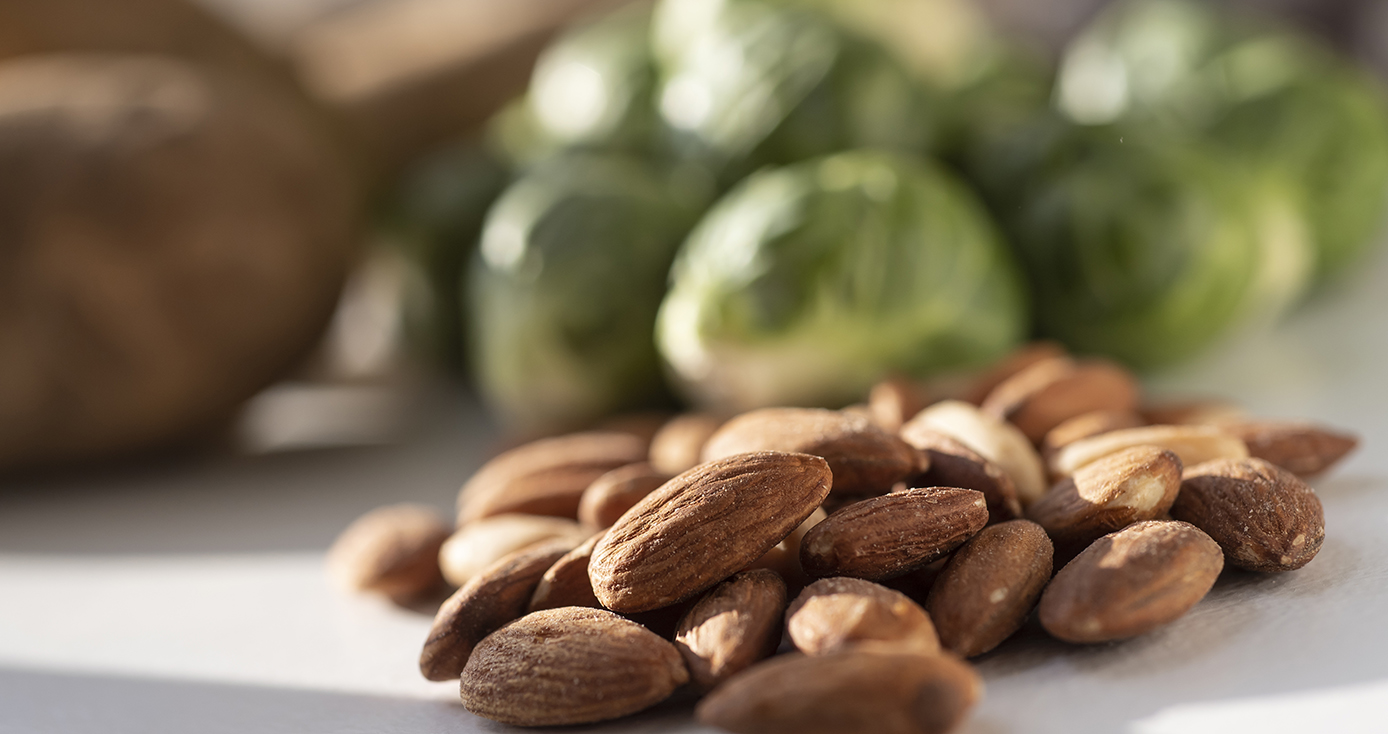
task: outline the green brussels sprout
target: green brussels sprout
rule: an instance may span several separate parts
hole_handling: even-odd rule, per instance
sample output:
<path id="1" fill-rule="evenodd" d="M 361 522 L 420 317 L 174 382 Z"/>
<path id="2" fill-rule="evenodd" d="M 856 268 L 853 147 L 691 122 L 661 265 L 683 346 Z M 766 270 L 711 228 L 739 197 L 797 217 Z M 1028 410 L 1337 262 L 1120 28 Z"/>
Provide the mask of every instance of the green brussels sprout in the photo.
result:
<path id="1" fill-rule="evenodd" d="M 488 214 L 471 272 L 471 329 L 475 370 L 481 394 L 503 421 L 526 432 L 572 428 L 610 412 L 659 400 L 665 393 L 659 360 L 652 337 L 656 311 L 665 291 L 670 261 L 703 204 L 676 176 L 660 172 L 631 159 L 613 155 L 573 154 L 547 160 L 526 173 L 507 189 Z"/>
<path id="2" fill-rule="evenodd" d="M 657 343 L 674 377 L 696 402 L 721 410 L 741 410 L 775 404 L 839 406 L 861 397 L 875 381 L 892 372 L 923 376 L 946 369 L 978 365 L 1000 356 L 1026 335 L 1025 293 L 1013 258 L 971 191 L 936 164 L 879 150 L 846 152 L 752 175 L 715 204 L 682 246 L 657 323 Z"/>
<path id="3" fill-rule="evenodd" d="M 655 10 L 655 40 L 664 78 L 659 95 L 659 110 L 675 139 L 674 147 L 688 157 L 710 160 L 725 182 L 731 182 L 764 165 L 780 165 L 848 148 L 871 146 L 918 152 L 930 147 L 935 126 L 926 90 L 885 49 L 850 35 L 825 18 L 805 8 L 750 0 L 663 0 Z"/>
<path id="4" fill-rule="evenodd" d="M 1053 134 L 1050 149 L 1036 154 L 1029 177 L 1022 183 L 1015 212 L 1007 220 L 1013 243 L 1027 267 L 1040 334 L 1059 339 L 1077 351 L 1108 354 L 1141 369 L 1165 365 L 1190 356 L 1218 338 L 1257 320 L 1271 321 L 1300 297 L 1312 272 L 1314 252 L 1294 188 L 1288 180 L 1264 171 L 1249 176 L 1236 157 L 1221 154 L 1186 138 L 1168 138 L 1154 128 L 1126 127 L 1069 128 L 1069 135 Z"/>
<path id="5" fill-rule="evenodd" d="M 1069 46 L 1057 82 L 1056 104 L 1070 118 L 1084 125 L 1143 118 L 1209 138 L 1243 156 L 1251 165 L 1272 167 L 1301 185 L 1306 213 L 1317 250 L 1317 277 L 1322 280 L 1342 269 L 1377 239 L 1388 200 L 1388 103 L 1374 79 L 1315 43 L 1285 29 L 1241 21 L 1193 0 L 1135 0 L 1111 6 Z"/>

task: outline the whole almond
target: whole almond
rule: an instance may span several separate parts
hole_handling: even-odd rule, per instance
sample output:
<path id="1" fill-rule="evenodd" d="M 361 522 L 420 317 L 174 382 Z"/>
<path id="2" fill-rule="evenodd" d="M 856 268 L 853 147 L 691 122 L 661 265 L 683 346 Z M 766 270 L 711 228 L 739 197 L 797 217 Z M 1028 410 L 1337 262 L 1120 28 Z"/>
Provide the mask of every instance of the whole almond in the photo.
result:
<path id="1" fill-rule="evenodd" d="M 1059 357 L 1036 362 L 998 385 L 984 400 L 980 406 L 983 411 L 1013 423 L 1033 444 L 1039 444 L 1047 432 L 1068 419 L 1096 410 L 1135 411 L 1140 403 L 1140 389 L 1136 380 L 1130 372 L 1115 363 L 1096 359 L 1076 361 L 1068 357 Z"/>
<path id="2" fill-rule="evenodd" d="M 897 376 L 882 380 L 872 387 L 869 393 L 869 415 L 873 423 L 885 431 L 895 434 L 904 423 L 928 406 L 929 402 L 924 388 L 917 382 L 908 378 Z"/>
<path id="3" fill-rule="evenodd" d="M 848 732 L 871 732 L 875 734 L 943 734 L 956 728 L 982 695 L 982 681 L 970 666 L 950 656 L 854 650 L 819 656 L 786 655 L 771 659 L 731 679 L 701 701 L 695 712 L 700 723 L 740 734 L 842 734 Z"/>
<path id="4" fill-rule="evenodd" d="M 543 574 L 532 595 L 527 608 L 528 612 L 571 606 L 597 608 L 602 607 L 593 592 L 588 573 L 588 567 L 592 552 L 605 533 L 599 532 L 560 558 Z"/>
<path id="5" fill-rule="evenodd" d="M 962 401 L 941 401 L 924 410 L 903 426 L 901 434 L 906 435 L 919 428 L 929 429 L 943 433 L 959 441 L 1004 470 L 1012 480 L 1019 500 L 1024 507 L 1039 498 L 1047 489 L 1044 465 L 1030 441 L 1014 426 Z"/>
<path id="6" fill-rule="evenodd" d="M 530 545 L 553 538 L 565 538 L 577 544 L 591 533 L 572 520 L 546 516 L 515 514 L 504 514 L 489 517 L 467 524 L 448 537 L 439 550 L 436 561 L 446 579 L 455 586 L 463 586 L 476 575 L 502 557 Z"/>
<path id="7" fill-rule="evenodd" d="M 1020 347 L 972 379 L 969 386 L 960 399 L 975 406 L 982 404 L 986 398 L 997 386 L 1020 372 L 1037 363 L 1055 358 L 1068 356 L 1065 348 L 1057 342 L 1043 340 L 1031 342 Z"/>
<path id="8" fill-rule="evenodd" d="M 1137 446 L 1148 445 L 1170 450 L 1179 457 L 1183 465 L 1190 466 L 1217 458 L 1244 458 L 1249 454 L 1242 440 L 1219 427 L 1194 425 L 1152 425 L 1142 427 L 1116 430 L 1073 442 L 1056 452 L 1051 458 L 1049 464 L 1052 477 L 1061 478 L 1069 476 L 1085 465 L 1111 454 Z"/>
<path id="9" fill-rule="evenodd" d="M 812 655 L 826 654 L 866 643 L 890 643 L 887 647 L 902 651 L 909 650 L 924 654 L 937 654 L 940 649 L 940 642 L 930 618 L 920 606 L 902 593 L 862 579 L 837 577 L 818 580 L 805 588 L 786 609 L 786 628 L 789 638 L 801 652 Z"/>
<path id="10" fill-rule="evenodd" d="M 649 452 L 649 463 L 658 471 L 672 476 L 688 470 L 700 463 L 704 445 L 723 423 L 724 418 L 704 413 L 688 413 L 676 416 L 665 423 L 652 439 Z"/>
<path id="11" fill-rule="evenodd" d="M 594 530 L 607 528 L 642 498 L 662 485 L 672 477 L 653 468 L 649 463 L 642 462 L 618 468 L 604 474 L 597 479 L 583 492 L 578 511 L 578 519 L 584 526 Z"/>
<path id="12" fill-rule="evenodd" d="M 461 674 L 460 692 L 463 705 L 469 712 L 504 723 L 521 726 L 559 726 L 599 722 L 638 712 L 666 699 L 676 688 L 688 681 L 688 673 L 676 647 L 640 626 L 608 611 L 582 608 L 562 608 L 532 613 L 498 630 L 479 643 Z"/>
<path id="13" fill-rule="evenodd" d="M 1041 455 L 1048 459 L 1062 448 L 1076 441 L 1116 430 L 1140 427 L 1146 424 L 1142 417 L 1137 413 L 1129 410 L 1099 410 L 1082 414 L 1066 420 L 1047 432 L 1041 443 Z"/>
<path id="14" fill-rule="evenodd" d="M 1009 475 L 999 467 L 954 438 L 932 429 L 917 425 L 903 431 L 900 437 L 926 456 L 927 471 L 910 479 L 917 486 L 953 487 L 980 491 L 985 495 L 991 522 L 1004 521 L 1020 516 L 1022 511 L 1015 487 Z"/>
<path id="15" fill-rule="evenodd" d="M 705 691 L 711 690 L 723 681 L 773 653 L 779 642 L 787 598 L 786 585 L 776 573 L 760 569 L 741 572 L 716 586 L 690 608 L 679 623 L 675 636 L 676 645 L 683 656 L 695 684 Z"/>
<path id="16" fill-rule="evenodd" d="M 1052 573 L 1053 551 L 1051 542 L 1040 525 L 1024 520 L 1015 520 L 986 527 L 957 550 L 950 558 L 932 587 L 925 607 L 935 625 L 942 647 L 964 657 L 973 657 L 990 651 L 1019 629 L 1036 604 Z"/>
<path id="17" fill-rule="evenodd" d="M 703 454 L 704 461 L 755 451 L 776 451 L 811 454 L 826 459 L 833 474 L 834 493 L 857 494 L 882 493 L 917 469 L 918 454 L 898 438 L 875 426 L 866 418 L 837 411 L 808 408 L 767 408 L 742 414 L 725 423 L 705 444 Z"/>
<path id="18" fill-rule="evenodd" d="M 1149 521 L 1138 523 L 1099 539 L 1062 569 L 1043 593 L 1039 607 L 1040 624 L 1053 636 L 1070 642 L 1089 643 L 1123 639 L 1143 634 L 1178 619 L 1207 594 L 1223 567 L 1223 555 L 1218 544 L 1202 531 L 1188 523 L 1172 521 Z"/>
<path id="19" fill-rule="evenodd" d="M 1328 470 L 1358 445 L 1358 440 L 1355 436 L 1303 422 L 1251 421 L 1223 425 L 1223 429 L 1243 440 L 1247 446 L 1250 456 L 1268 461 L 1302 478 L 1312 477 Z"/>
<path id="20" fill-rule="evenodd" d="M 1310 488 L 1292 473 L 1262 459 L 1251 458 L 1238 460 L 1217 460 L 1197 465 L 1186 471 L 1178 498 L 1171 509 L 1172 517 L 1192 524 L 1209 534 L 1223 549 L 1227 562 L 1236 567 L 1263 572 L 1288 571 L 1303 567 L 1318 553 L 1324 538 L 1324 516 L 1321 502 Z"/>
<path id="21" fill-rule="evenodd" d="M 732 456 L 705 463 L 680 475 L 640 501 L 614 524 L 596 547 L 588 568 L 593 590 L 605 608 L 623 612 L 637 612 L 668 606 L 704 591 L 752 563 L 785 538 L 817 508 L 829 493 L 832 478 L 827 461 L 816 456 L 768 451 Z"/>
<path id="22" fill-rule="evenodd" d="M 545 571 L 574 546 L 566 540 L 551 540 L 521 550 L 504 557 L 475 577 L 445 601 L 436 615 L 420 656 L 420 669 L 425 678 L 436 681 L 457 679 L 477 643 L 494 630 L 524 614 L 535 588 Z"/>
<path id="23" fill-rule="evenodd" d="M 401 504 L 377 508 L 357 519 L 340 534 L 326 555 L 329 576 L 341 587 L 348 590 L 378 593 L 401 603 L 408 602 L 442 588 L 445 583 L 438 564 L 439 550 L 451 530 L 433 509 L 418 505 Z"/>
<path id="24" fill-rule="evenodd" d="M 891 578 L 925 566 L 953 550 L 985 526 L 988 520 L 986 501 L 981 492 L 955 488 L 919 488 L 897 492 L 852 504 L 832 514 L 808 532 L 801 544 L 801 565 L 811 577 L 845 576 L 874 580 Z"/>
<path id="25" fill-rule="evenodd" d="M 1050 536 L 1060 557 L 1070 558 L 1099 537 L 1137 522 L 1159 518 L 1170 509 L 1181 486 L 1182 463 L 1174 453 L 1154 446 L 1137 446 L 1105 457 L 1082 467 L 1072 476 L 1061 481 L 1039 501 L 1028 509 L 1028 518 L 1042 526 Z"/>
<path id="26" fill-rule="evenodd" d="M 505 513 L 522 513 L 575 518 L 583 491 L 603 474 L 618 467 L 644 461 L 647 455 L 647 442 L 637 436 L 618 432 L 588 432 L 538 440 L 507 451 L 488 461 L 460 490 L 458 501 L 458 521 L 460 525 L 488 516 Z"/>

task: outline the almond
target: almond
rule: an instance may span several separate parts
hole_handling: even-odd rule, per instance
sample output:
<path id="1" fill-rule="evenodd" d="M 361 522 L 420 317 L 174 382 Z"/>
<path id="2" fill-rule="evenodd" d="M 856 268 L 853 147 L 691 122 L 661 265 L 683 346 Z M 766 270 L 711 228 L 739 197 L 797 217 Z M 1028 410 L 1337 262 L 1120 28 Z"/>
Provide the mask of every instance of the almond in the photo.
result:
<path id="1" fill-rule="evenodd" d="M 953 487 L 980 491 L 985 495 L 991 521 L 1004 521 L 1020 516 L 1022 511 L 1014 485 L 1009 475 L 998 466 L 950 436 L 919 425 L 902 431 L 901 438 L 925 455 L 928 470 L 910 479 L 915 486 L 932 486 Z"/>
<path id="2" fill-rule="evenodd" d="M 763 568 L 774 572 L 784 580 L 789 588 L 797 592 L 811 581 L 800 565 L 800 550 L 803 539 L 809 530 L 828 517 L 822 506 L 817 509 L 789 535 L 760 558 L 753 562 L 748 568 L 753 569 Z"/>
<path id="3" fill-rule="evenodd" d="M 1224 425 L 1223 429 L 1243 440 L 1247 446 L 1250 456 L 1268 461 L 1302 478 L 1312 477 L 1327 470 L 1358 446 L 1358 437 L 1304 422 L 1251 421 Z"/>
<path id="4" fill-rule="evenodd" d="M 960 399 L 975 406 L 980 405 L 997 386 L 1020 372 L 1037 363 L 1055 358 L 1068 356 L 1065 348 L 1057 342 L 1049 341 L 1034 341 L 1020 347 L 988 369 L 972 379 L 969 387 L 963 394 Z"/>
<path id="5" fill-rule="evenodd" d="M 1140 522 L 1098 540 L 1063 568 L 1044 591 L 1039 607 L 1040 624 L 1055 637 L 1071 642 L 1088 643 L 1123 639 L 1143 634 L 1178 619 L 1207 594 L 1223 567 L 1223 555 L 1218 544 L 1198 528 L 1184 522 L 1166 521 Z"/>
<path id="6" fill-rule="evenodd" d="M 593 592 L 588 573 L 588 567 L 592 552 L 605 533 L 599 532 L 560 558 L 543 574 L 532 595 L 527 608 L 528 612 L 571 606 L 597 608 L 602 607 Z"/>
<path id="7" fill-rule="evenodd" d="M 871 732 L 875 734 L 943 734 L 956 728 L 982 695 L 982 681 L 969 665 L 946 655 L 928 656 L 910 653 L 851 650 L 820 656 L 785 655 L 753 667 L 722 685 L 697 705 L 698 722 L 739 734 L 842 734 L 846 732 Z"/>
<path id="8" fill-rule="evenodd" d="M 1052 573 L 1053 550 L 1051 542 L 1040 525 L 1024 520 L 1015 520 L 986 527 L 957 550 L 949 559 L 931 589 L 925 607 L 934 623 L 943 648 L 965 657 L 974 657 L 993 649 L 1019 629 L 1036 604 Z"/>
<path id="9" fill-rule="evenodd" d="M 867 642 L 888 643 L 891 649 L 914 651 L 923 654 L 934 654 L 940 651 L 940 643 L 930 618 L 919 605 L 900 592 L 861 579 L 838 577 L 818 580 L 805 588 L 786 610 L 786 627 L 788 636 L 798 649 L 806 654 L 817 655 L 838 651 Z"/>
<path id="10" fill-rule="evenodd" d="M 775 572 L 762 569 L 741 572 L 716 586 L 690 608 L 678 625 L 675 640 L 696 685 L 707 691 L 774 652 L 780 640 L 782 623 L 787 601 L 787 586 Z"/>
<path id="11" fill-rule="evenodd" d="M 348 590 L 379 593 L 400 603 L 406 603 L 440 589 L 444 584 L 438 561 L 440 548 L 451 530 L 433 509 L 418 505 L 401 504 L 377 508 L 357 519 L 341 533 L 326 555 L 329 576 L 340 586 Z"/>
<path id="12" fill-rule="evenodd" d="M 903 436 L 918 428 L 932 429 L 954 438 L 1004 470 L 1012 480 L 1019 500 L 1024 507 L 1039 498 L 1046 490 L 1045 468 L 1030 441 L 1014 426 L 961 401 L 942 401 L 927 408 L 909 421 L 902 429 Z"/>
<path id="13" fill-rule="evenodd" d="M 710 437 L 704 448 L 703 459 L 707 461 L 743 453 L 759 451 L 777 451 L 809 454 L 825 458 L 833 473 L 833 489 L 835 493 L 858 494 L 882 493 L 917 469 L 917 454 L 897 437 L 882 430 L 863 417 L 830 410 L 803 408 L 768 408 L 745 413 L 730 420 Z"/>
<path id="14" fill-rule="evenodd" d="M 920 488 L 897 492 L 852 504 L 831 515 L 807 533 L 801 545 L 801 565 L 813 577 L 842 576 L 879 580 L 901 575 L 924 566 L 947 554 L 985 526 L 988 519 L 986 501 L 981 492 L 954 488 Z"/>
<path id="15" fill-rule="evenodd" d="M 507 451 L 487 462 L 461 489 L 458 500 L 458 521 L 460 525 L 488 516 L 505 513 L 521 513 L 576 518 L 580 498 L 585 489 L 606 472 L 625 465 L 645 461 L 647 454 L 647 442 L 637 436 L 618 432 L 588 432 L 538 440 Z"/>
<path id="16" fill-rule="evenodd" d="M 501 628 L 480 643 L 462 672 L 460 690 L 462 703 L 469 712 L 500 722 L 520 726 L 561 726 L 603 721 L 635 713 L 666 699 L 679 686 L 688 681 L 688 671 L 674 646 L 639 625 L 602 609 L 564 608 L 536 612 Z"/>
<path id="17" fill-rule="evenodd" d="M 1041 443 L 1041 455 L 1048 459 L 1060 449 L 1076 441 L 1112 431 L 1143 426 L 1145 422 L 1140 415 L 1132 411 L 1098 410 L 1076 416 L 1063 422 L 1047 432 Z"/>
<path id="18" fill-rule="evenodd" d="M 832 478 L 827 461 L 814 455 L 767 451 L 733 456 L 705 463 L 678 476 L 642 500 L 618 520 L 596 546 L 588 569 L 594 592 L 606 608 L 624 612 L 637 612 L 665 607 L 698 594 L 755 561 L 791 533 L 823 502 L 830 489 Z"/>
<path id="19" fill-rule="evenodd" d="M 578 519 L 585 527 L 594 530 L 607 528 L 642 498 L 662 485 L 673 476 L 655 470 L 649 463 L 642 462 L 618 468 L 604 474 L 597 479 L 583 492 L 578 509 Z"/>
<path id="20" fill-rule="evenodd" d="M 929 402 L 924 388 L 917 382 L 904 377 L 897 376 L 882 380 L 871 388 L 869 395 L 869 414 L 873 423 L 885 431 L 895 434 L 904 423 L 928 406 Z"/>
<path id="21" fill-rule="evenodd" d="M 516 514 L 504 514 L 490 517 L 465 525 L 448 538 L 441 546 L 437 558 L 437 563 L 446 579 L 455 586 L 463 586 L 473 577 L 502 557 L 530 545 L 553 538 L 564 538 L 578 544 L 590 534 L 575 521 L 555 517 Z"/>
<path id="22" fill-rule="evenodd" d="M 1105 456 L 1137 446 L 1148 445 L 1170 450 L 1179 457 L 1183 465 L 1190 466 L 1217 458 L 1243 458 L 1249 454 L 1242 440 L 1219 427 L 1190 425 L 1153 425 L 1144 427 L 1116 430 L 1074 442 L 1059 450 L 1050 460 L 1050 472 L 1057 478 L 1067 477 L 1082 467 Z"/>
<path id="23" fill-rule="evenodd" d="M 507 555 L 479 574 L 446 600 L 436 615 L 420 656 L 420 669 L 426 679 L 437 681 L 457 679 L 475 646 L 492 631 L 524 614 L 534 590 L 546 570 L 574 546 L 566 540 L 551 540 Z"/>
<path id="24" fill-rule="evenodd" d="M 1143 407 L 1142 413 L 1147 423 L 1157 425 L 1221 425 L 1232 422 L 1241 422 L 1247 419 L 1247 413 L 1237 404 L 1221 399 L 1201 399 L 1160 403 Z"/>
<path id="25" fill-rule="evenodd" d="M 649 463 L 658 471 L 672 476 L 688 470 L 700 463 L 704 445 L 723 423 L 724 419 L 710 414 L 698 413 L 689 413 L 676 416 L 665 423 L 652 439 L 649 452 Z"/>
<path id="26" fill-rule="evenodd" d="M 1056 357 L 1034 363 L 1001 383 L 989 393 L 980 406 L 983 411 L 1014 424 L 1033 444 L 1039 444 L 1047 432 L 1068 419 L 1096 410 L 1135 411 L 1140 403 L 1140 389 L 1137 381 L 1128 370 L 1112 362 L 1096 359 L 1076 361 L 1068 357 Z"/>
<path id="27" fill-rule="evenodd" d="M 1152 446 L 1138 446 L 1105 457 L 1081 468 L 1073 476 L 1063 480 L 1028 510 L 1028 518 L 1042 526 L 1053 540 L 1058 554 L 1063 558 L 1071 557 L 1101 536 L 1140 521 L 1156 519 L 1169 510 L 1181 486 L 1182 463 L 1173 452 Z"/>
<path id="28" fill-rule="evenodd" d="M 1324 538 L 1324 519 L 1322 505 L 1314 492 L 1291 472 L 1262 459 L 1250 458 L 1238 460 L 1222 459 L 1197 465 L 1186 471 L 1179 495 L 1171 511 L 1172 517 L 1192 524 L 1209 534 L 1223 549 L 1227 562 L 1236 567 L 1260 572 L 1277 572 L 1297 569 L 1305 565 L 1318 553 Z"/>

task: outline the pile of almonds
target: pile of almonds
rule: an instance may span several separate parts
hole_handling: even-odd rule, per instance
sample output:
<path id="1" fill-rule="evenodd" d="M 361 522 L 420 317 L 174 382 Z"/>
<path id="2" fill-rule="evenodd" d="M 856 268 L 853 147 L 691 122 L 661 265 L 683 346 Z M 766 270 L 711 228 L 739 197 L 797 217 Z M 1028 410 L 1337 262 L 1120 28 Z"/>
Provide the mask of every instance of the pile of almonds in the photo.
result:
<path id="1" fill-rule="evenodd" d="M 703 696 L 695 713 L 701 722 L 735 732 L 945 732 L 957 726 L 981 695 L 983 683 L 965 659 L 993 650 L 1034 613 L 1047 633 L 1071 643 L 1098 643 L 1142 635 L 1182 616 L 1206 595 L 1225 566 L 1267 573 L 1295 570 L 1313 560 L 1325 537 L 1321 503 L 1302 478 L 1323 472 L 1356 446 L 1356 438 L 1306 423 L 1256 421 L 1224 402 L 1144 407 L 1135 377 L 1109 361 L 1073 358 L 1050 343 L 1036 343 L 959 385 L 925 385 L 898 379 L 876 385 L 868 403 L 840 410 L 771 407 L 724 419 L 702 414 L 676 415 L 647 438 L 625 431 L 593 431 L 543 439 L 507 451 L 488 462 L 460 490 L 456 530 L 423 508 L 407 505 L 376 509 L 347 528 L 328 555 L 332 575 L 347 588 L 381 593 L 403 604 L 457 586 L 438 611 L 419 661 L 428 680 L 458 680 L 467 710 L 510 725 L 543 726 L 596 722 L 640 712 L 682 689 Z"/>

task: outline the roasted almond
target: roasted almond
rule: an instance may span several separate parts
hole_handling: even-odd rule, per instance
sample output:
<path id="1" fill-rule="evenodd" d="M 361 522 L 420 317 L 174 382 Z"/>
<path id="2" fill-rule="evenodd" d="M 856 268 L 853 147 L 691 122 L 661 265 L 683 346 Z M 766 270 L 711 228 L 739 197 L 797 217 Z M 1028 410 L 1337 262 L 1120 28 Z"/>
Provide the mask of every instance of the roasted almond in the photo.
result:
<path id="1" fill-rule="evenodd" d="M 503 723 L 521 726 L 559 726 L 599 722 L 638 712 L 666 699 L 676 688 L 688 681 L 688 673 L 676 647 L 639 625 L 607 611 L 582 608 L 562 608 L 532 613 L 498 630 L 479 643 L 461 674 L 460 692 L 463 705 L 469 712 Z"/>
<path id="2" fill-rule="evenodd" d="M 458 500 L 458 521 L 460 525 L 488 516 L 506 513 L 521 513 L 576 518 L 579 503 L 584 490 L 603 474 L 615 468 L 644 461 L 647 455 L 647 442 L 633 435 L 617 432 L 588 432 L 538 440 L 507 451 L 488 461 L 461 489 Z"/>
<path id="3" fill-rule="evenodd" d="M 1124 639 L 1143 634 L 1178 619 L 1207 594 L 1223 567 L 1223 555 L 1218 544 L 1203 532 L 1189 523 L 1170 521 L 1140 522 L 1098 540 L 1063 568 L 1044 591 L 1039 607 L 1040 624 L 1056 638 L 1072 642 L 1087 643 Z"/>
<path id="4" fill-rule="evenodd" d="M 764 662 L 727 681 L 699 703 L 695 713 L 700 723 L 740 734 L 843 734 L 847 732 L 871 732 L 875 734 L 943 734 L 956 728 L 982 695 L 982 681 L 969 665 L 947 655 L 928 656 L 906 652 L 850 650 L 821 656 L 786 655 Z"/>
<path id="5" fill-rule="evenodd" d="M 798 650 L 811 655 L 827 654 L 865 643 L 891 643 L 887 647 L 902 651 L 910 650 L 923 654 L 939 653 L 940 643 L 930 618 L 920 606 L 902 593 L 862 579 L 837 577 L 818 580 L 805 588 L 786 609 L 786 631 Z"/>
<path id="6" fill-rule="evenodd" d="M 918 454 L 898 438 L 875 426 L 866 418 L 837 411 L 807 408 L 766 408 L 745 413 L 728 421 L 705 444 L 703 455 L 705 461 L 756 451 L 776 451 L 809 454 L 825 458 L 833 473 L 833 492 L 849 494 L 871 494 L 884 492 L 917 469 Z"/>
<path id="7" fill-rule="evenodd" d="M 1060 449 L 1076 441 L 1116 430 L 1139 427 L 1146 424 L 1142 417 L 1133 411 L 1123 410 L 1098 410 L 1076 416 L 1063 422 L 1047 432 L 1041 443 L 1041 455 L 1048 459 Z"/>
<path id="8" fill-rule="evenodd" d="M 980 405 L 997 386 L 1020 372 L 1039 362 L 1067 356 L 1065 348 L 1057 342 L 1043 340 L 1031 342 L 1020 347 L 972 379 L 969 386 L 963 393 L 960 399 L 975 406 Z"/>
<path id="9" fill-rule="evenodd" d="M 1211 536 L 1223 549 L 1227 562 L 1236 567 L 1263 572 L 1277 572 L 1297 569 L 1305 565 L 1318 553 L 1324 538 L 1324 516 L 1321 502 L 1312 490 L 1291 472 L 1262 459 L 1250 458 L 1236 460 L 1222 459 L 1197 465 L 1186 471 L 1176 503 L 1170 510 L 1173 518 L 1191 523 Z"/>
<path id="10" fill-rule="evenodd" d="M 448 538 L 439 549 L 436 561 L 446 579 L 455 586 L 463 586 L 474 576 L 504 556 L 530 545 L 553 538 L 563 538 L 578 544 L 591 533 L 574 521 L 555 517 L 518 514 L 504 514 L 490 517 L 465 525 Z"/>
<path id="11" fill-rule="evenodd" d="M 931 589 L 925 607 L 935 625 L 942 647 L 964 657 L 973 657 L 991 650 L 1019 629 L 1036 604 L 1052 573 L 1053 550 L 1051 542 L 1041 526 L 1026 520 L 1015 520 L 986 527 L 952 554 Z"/>
<path id="12" fill-rule="evenodd" d="M 857 502 L 830 515 L 806 534 L 801 546 L 801 565 L 811 577 L 847 576 L 872 580 L 888 579 L 925 566 L 953 550 L 982 528 L 988 522 L 988 511 L 983 493 L 957 488 L 920 488 L 902 491 Z"/>
<path id="13" fill-rule="evenodd" d="M 651 440 L 648 462 L 658 471 L 672 476 L 687 471 L 701 462 L 703 448 L 708 439 L 724 422 L 723 418 L 709 414 L 699 413 L 689 413 L 676 416 L 663 425 Z"/>
<path id="14" fill-rule="evenodd" d="M 1076 441 L 1062 448 L 1051 457 L 1049 464 L 1052 475 L 1057 478 L 1068 477 L 1082 467 L 1105 456 L 1137 446 L 1149 445 L 1169 450 L 1176 454 L 1186 467 L 1217 458 L 1243 458 L 1249 454 L 1242 440 L 1219 427 L 1192 425 L 1153 425 L 1136 428 L 1117 430 Z"/>
<path id="15" fill-rule="evenodd" d="M 1068 419 L 1096 410 L 1135 411 L 1140 403 L 1140 389 L 1137 381 L 1128 370 L 1112 362 L 1096 359 L 1076 361 L 1068 357 L 1058 357 L 1036 362 L 999 384 L 983 401 L 980 407 L 985 412 L 1012 423 L 1034 444 L 1039 444 L 1047 432 Z"/>
<path id="16" fill-rule="evenodd" d="M 869 394 L 869 415 L 873 423 L 887 432 L 895 434 L 904 423 L 928 406 L 929 402 L 925 390 L 919 382 L 903 377 L 897 376 L 882 380 L 872 387 Z"/>
<path id="17" fill-rule="evenodd" d="M 833 480 L 826 460 L 812 455 L 766 451 L 732 456 L 705 463 L 678 476 L 643 499 L 612 526 L 595 549 L 588 569 L 594 592 L 605 607 L 622 612 L 637 612 L 665 607 L 698 594 L 758 559 L 792 532 L 825 500 Z"/>
<path id="18" fill-rule="evenodd" d="M 907 435 L 920 428 L 929 429 L 945 434 L 959 441 L 998 466 L 1011 478 L 1019 500 L 1024 507 L 1039 498 L 1047 488 L 1044 465 L 1032 444 L 1016 427 L 961 401 L 941 401 L 924 410 L 902 427 L 901 435 Z"/>
<path id="19" fill-rule="evenodd" d="M 1326 471 L 1358 446 L 1358 440 L 1355 436 L 1304 422 L 1251 421 L 1223 425 L 1223 429 L 1244 441 L 1250 456 L 1268 461 L 1302 478 L 1312 477 Z"/>
<path id="20" fill-rule="evenodd" d="M 571 606 L 597 608 L 602 607 L 593 592 L 588 573 L 588 565 L 594 548 L 604 533 L 600 531 L 560 558 L 543 574 L 532 595 L 527 608 L 528 612 Z"/>
<path id="21" fill-rule="evenodd" d="M 583 492 L 578 511 L 578 519 L 585 527 L 595 530 L 608 527 L 642 498 L 662 485 L 673 476 L 655 470 L 649 463 L 642 462 L 618 468 L 604 474 L 597 479 Z"/>
<path id="22" fill-rule="evenodd" d="M 716 586 L 690 608 L 679 623 L 675 636 L 676 645 L 683 656 L 694 683 L 703 690 L 711 690 L 723 681 L 773 653 L 779 643 L 787 598 L 786 585 L 775 572 L 759 569 L 741 572 Z"/>
<path id="23" fill-rule="evenodd" d="M 418 505 L 401 504 L 377 508 L 357 519 L 341 533 L 326 555 L 329 577 L 346 590 L 379 593 L 402 604 L 443 588 L 444 580 L 439 567 L 439 550 L 451 530 L 433 509 Z"/>
<path id="24" fill-rule="evenodd" d="M 510 554 L 484 570 L 446 600 L 437 613 L 420 656 L 420 669 L 425 678 L 436 681 L 457 679 L 477 643 L 494 630 L 524 614 L 535 588 L 545 571 L 574 546 L 566 540 L 551 540 Z"/>
<path id="25" fill-rule="evenodd" d="M 910 479 L 917 486 L 937 486 L 970 489 L 982 492 L 986 499 L 991 521 L 1004 521 L 1020 516 L 1022 511 L 1011 477 L 997 465 L 950 436 L 924 426 L 916 425 L 902 432 L 901 438 L 926 456 L 927 471 Z"/>
<path id="26" fill-rule="evenodd" d="M 1137 522 L 1158 518 L 1169 510 L 1181 486 L 1182 463 L 1173 452 L 1153 446 L 1137 446 L 1105 457 L 1082 467 L 1072 476 L 1061 481 L 1039 501 L 1028 509 L 1028 518 L 1042 526 L 1054 542 L 1057 554 L 1062 558 L 1072 557 L 1099 537 Z"/>

